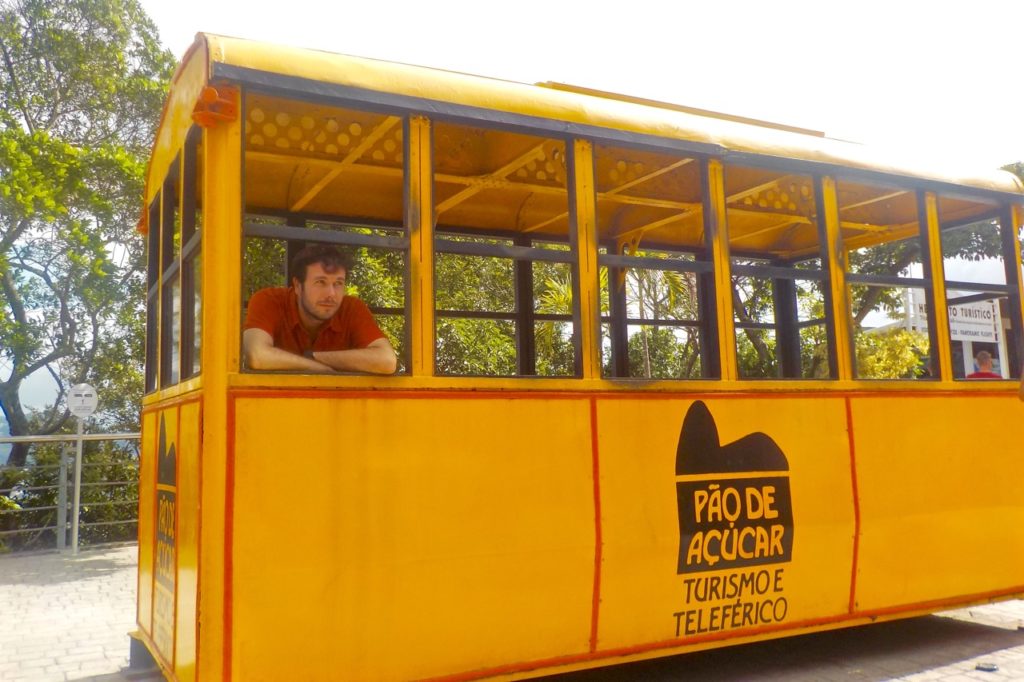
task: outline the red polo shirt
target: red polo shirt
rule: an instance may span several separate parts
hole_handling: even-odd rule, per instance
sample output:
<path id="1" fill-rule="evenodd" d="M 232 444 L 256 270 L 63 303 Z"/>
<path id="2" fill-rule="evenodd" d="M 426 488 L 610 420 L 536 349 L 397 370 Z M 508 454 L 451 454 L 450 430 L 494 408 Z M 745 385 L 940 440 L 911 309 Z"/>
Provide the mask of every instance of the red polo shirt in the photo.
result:
<path id="1" fill-rule="evenodd" d="M 301 323 L 298 312 L 296 295 L 291 288 L 266 288 L 256 292 L 249 301 L 244 328 L 260 328 L 272 336 L 274 346 L 299 355 L 309 350 L 316 351 L 346 350 L 356 348 L 364 348 L 377 339 L 385 337 L 365 303 L 351 296 L 345 296 L 337 312 L 319 331 L 315 338 L 311 338 Z"/>

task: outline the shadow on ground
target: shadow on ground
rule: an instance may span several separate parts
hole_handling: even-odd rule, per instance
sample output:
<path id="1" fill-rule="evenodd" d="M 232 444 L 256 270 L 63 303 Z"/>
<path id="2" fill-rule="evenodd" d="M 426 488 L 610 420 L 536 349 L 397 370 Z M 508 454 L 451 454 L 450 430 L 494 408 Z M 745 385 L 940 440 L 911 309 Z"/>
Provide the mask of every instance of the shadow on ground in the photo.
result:
<path id="1" fill-rule="evenodd" d="M 628 681 L 663 682 L 687 680 L 716 681 L 822 679 L 844 679 L 877 682 L 921 673 L 1024 644 L 1024 631 L 960 621 L 940 616 L 928 616 L 918 618 L 875 624 L 673 656 L 660 659 L 548 677 L 549 682 L 624 682 Z"/>
<path id="2" fill-rule="evenodd" d="M 100 577 L 135 566 L 137 557 L 134 551 L 126 551 L 123 555 L 114 558 L 98 555 L 118 548 L 118 545 L 105 545 L 94 550 L 82 549 L 76 557 L 69 552 L 62 553 L 52 552 L 0 556 L 0 585 L 48 585 L 85 580 L 96 577 Z M 123 546 L 134 548 L 134 543 Z"/>

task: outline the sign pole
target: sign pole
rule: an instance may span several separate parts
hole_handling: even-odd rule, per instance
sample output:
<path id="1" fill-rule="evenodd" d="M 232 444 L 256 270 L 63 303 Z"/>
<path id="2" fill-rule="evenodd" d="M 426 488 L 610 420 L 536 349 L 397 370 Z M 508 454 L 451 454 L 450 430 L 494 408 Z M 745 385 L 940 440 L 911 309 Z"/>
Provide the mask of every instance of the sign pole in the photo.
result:
<path id="1" fill-rule="evenodd" d="M 75 458 L 75 470 L 72 515 L 72 554 L 77 556 L 78 552 L 79 517 L 81 482 L 82 456 L 82 449 L 83 419 L 78 417 L 77 422 L 76 457 Z"/>
<path id="2" fill-rule="evenodd" d="M 98 399 L 95 389 L 87 384 L 78 384 L 71 388 L 68 397 L 68 411 L 77 418 L 77 430 L 74 485 L 72 515 L 72 553 L 77 556 L 78 546 L 81 482 L 81 476 L 83 453 L 82 440 L 84 420 L 93 414 L 98 404 Z"/>

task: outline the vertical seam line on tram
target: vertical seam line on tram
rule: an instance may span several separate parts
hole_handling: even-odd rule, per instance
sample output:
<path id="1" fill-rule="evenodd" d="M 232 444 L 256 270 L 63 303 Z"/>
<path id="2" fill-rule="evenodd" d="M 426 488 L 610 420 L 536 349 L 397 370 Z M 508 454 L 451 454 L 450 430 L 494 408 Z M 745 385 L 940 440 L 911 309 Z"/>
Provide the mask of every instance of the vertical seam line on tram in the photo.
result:
<path id="1" fill-rule="evenodd" d="M 227 398 L 227 450 L 225 478 L 224 563 L 224 592 L 222 645 L 223 653 L 222 669 L 224 682 L 230 682 L 232 673 L 232 664 L 231 657 L 232 649 L 233 567 L 233 526 L 235 437 L 236 402 L 234 396 L 230 395 Z"/>
<path id="2" fill-rule="evenodd" d="M 859 554 L 859 542 L 861 527 L 856 461 L 854 429 L 853 425 L 851 397 L 847 396 L 844 400 L 846 416 L 850 462 L 851 485 L 854 519 L 854 530 L 851 569 L 849 604 L 848 609 L 851 614 L 856 612 L 856 589 Z"/>
<path id="3" fill-rule="evenodd" d="M 589 401 L 589 409 L 591 440 L 593 486 L 594 504 L 594 517 L 595 539 L 593 587 L 590 638 L 589 643 L 590 652 L 595 652 L 597 648 L 598 634 L 598 622 L 600 606 L 602 549 L 602 539 L 599 467 L 599 453 L 597 419 L 597 399 L 592 396 Z"/>

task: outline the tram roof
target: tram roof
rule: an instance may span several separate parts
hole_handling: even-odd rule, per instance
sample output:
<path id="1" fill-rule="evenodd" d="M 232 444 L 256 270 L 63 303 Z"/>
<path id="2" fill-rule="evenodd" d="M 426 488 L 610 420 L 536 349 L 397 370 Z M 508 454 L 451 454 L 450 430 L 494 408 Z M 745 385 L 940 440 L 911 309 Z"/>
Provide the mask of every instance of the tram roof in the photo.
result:
<path id="1" fill-rule="evenodd" d="M 978 172 L 915 160 L 880 148 L 829 138 L 822 133 L 723 114 L 552 83 L 533 85 L 417 66 L 208 34 L 199 33 L 176 71 L 155 141 L 147 177 L 146 205 L 153 199 L 191 124 L 193 111 L 205 85 L 240 84 L 287 97 L 310 96 L 321 102 L 361 101 L 381 111 L 411 108 L 447 120 L 480 121 L 527 130 L 539 130 L 553 137 L 580 136 L 611 143 L 718 156 L 729 162 L 757 165 L 787 163 L 803 172 L 839 170 L 890 181 L 909 180 L 916 186 L 947 191 L 963 188 L 998 194 L 1017 203 L 1024 201 L 1024 184 L 1013 174 L 996 169 Z M 140 229 L 146 230 L 144 210 Z"/>

